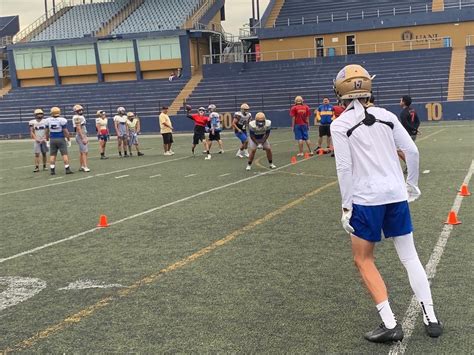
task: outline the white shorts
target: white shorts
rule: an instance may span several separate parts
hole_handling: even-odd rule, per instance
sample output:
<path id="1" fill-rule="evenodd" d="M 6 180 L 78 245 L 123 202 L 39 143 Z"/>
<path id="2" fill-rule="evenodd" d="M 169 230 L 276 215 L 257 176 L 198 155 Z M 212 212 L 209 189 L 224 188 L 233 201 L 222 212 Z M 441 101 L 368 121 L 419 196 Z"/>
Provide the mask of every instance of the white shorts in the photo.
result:
<path id="1" fill-rule="evenodd" d="M 249 139 L 249 149 L 257 149 L 257 143 L 256 145 L 252 139 Z M 271 149 L 271 145 L 270 144 L 267 139 L 267 141 L 264 142 L 266 143 L 263 143 L 263 149 Z"/>
<path id="2" fill-rule="evenodd" d="M 47 146 L 46 142 L 39 143 L 35 141 L 34 144 L 34 154 L 46 154 L 49 150 Z"/>

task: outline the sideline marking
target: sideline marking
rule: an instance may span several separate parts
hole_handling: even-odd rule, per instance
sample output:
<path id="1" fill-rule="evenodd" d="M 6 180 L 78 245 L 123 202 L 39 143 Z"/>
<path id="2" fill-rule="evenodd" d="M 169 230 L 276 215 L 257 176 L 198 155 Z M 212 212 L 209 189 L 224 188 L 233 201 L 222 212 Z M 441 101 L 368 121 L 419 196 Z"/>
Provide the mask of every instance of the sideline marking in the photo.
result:
<path id="1" fill-rule="evenodd" d="M 69 283 L 69 285 L 58 289 L 59 291 L 64 290 L 74 290 L 95 289 L 100 288 L 98 289 L 115 288 L 120 288 L 124 287 L 123 285 L 119 284 L 107 284 L 103 282 L 99 281 L 92 280 L 86 279 L 82 279 L 74 282 Z"/>
<path id="2" fill-rule="evenodd" d="M 198 175 L 196 174 L 190 174 L 183 177 L 187 178 L 192 177 Z"/>
<path id="3" fill-rule="evenodd" d="M 219 177 L 223 177 L 231 175 L 231 173 L 227 173 L 223 174 L 218 176 Z"/>
<path id="4" fill-rule="evenodd" d="M 188 157 L 177 158 L 172 160 L 168 160 L 147 164 L 118 170 L 105 173 L 102 173 L 81 178 L 77 179 L 60 182 L 57 183 L 38 186 L 24 189 L 0 193 L 0 196 L 8 195 L 18 193 L 30 191 L 63 184 L 71 183 L 91 178 L 109 175 L 132 170 L 144 168 L 148 167 L 167 163 L 181 160 L 190 158 Z"/>
<path id="5" fill-rule="evenodd" d="M 413 296 L 403 319 L 402 326 L 405 334 L 403 341 L 391 346 L 389 353 L 389 355 L 393 355 L 404 354 L 407 348 L 408 343 L 415 327 L 416 319 L 421 310 L 419 303 L 415 296 Z M 445 225 L 435 246 L 428 262 L 425 267 L 428 278 L 431 285 L 431 281 L 435 276 L 437 267 L 443 254 L 452 230 L 453 230 L 453 225 Z M 463 197 L 457 194 L 455 200 L 451 209 L 457 213 L 458 213 L 462 203 Z M 474 171 L 474 159 L 463 182 L 468 185 Z"/>
<path id="6" fill-rule="evenodd" d="M 157 175 L 153 175 L 148 178 L 151 178 L 161 177 L 161 174 L 155 174 Z"/>
<path id="7" fill-rule="evenodd" d="M 293 164 L 288 164 L 279 168 L 261 173 L 213 188 L 183 198 L 146 210 L 136 214 L 128 216 L 108 224 L 111 226 L 157 211 L 201 196 L 216 191 L 232 186 L 263 176 L 267 175 L 274 171 L 288 167 Z M 0 259 L 0 264 L 5 262 L 22 256 L 31 254 L 46 248 L 89 234 L 102 229 L 99 226 L 94 228 L 90 229 L 68 237 L 48 243 L 38 247 L 4 258 Z M 305 161 L 303 160 L 299 162 Z"/>
<path id="8" fill-rule="evenodd" d="M 336 180 L 306 194 L 301 197 L 286 204 L 258 219 L 253 221 L 237 230 L 220 239 L 192 254 L 158 271 L 135 282 L 131 285 L 125 288 L 120 290 L 114 295 L 103 298 L 94 304 L 68 317 L 56 324 L 48 327 L 29 338 L 18 343 L 11 348 L 0 350 L 0 353 L 5 353 L 24 350 L 32 347 L 38 342 L 51 336 L 63 330 L 72 325 L 80 322 L 84 319 L 92 315 L 101 309 L 111 304 L 112 302 L 131 295 L 139 289 L 160 280 L 167 274 L 173 271 L 181 269 L 189 264 L 206 255 L 218 248 L 224 246 L 243 234 L 267 222 L 324 190 L 337 184 Z"/>
<path id="9" fill-rule="evenodd" d="M 121 175 L 123 176 L 118 176 L 114 178 L 116 179 L 121 179 L 127 177 L 129 177 L 129 175 Z"/>
<path id="10" fill-rule="evenodd" d="M 57 177 L 48 179 L 50 181 L 52 181 L 62 179 L 65 177 L 63 176 L 59 176 L 61 177 Z"/>

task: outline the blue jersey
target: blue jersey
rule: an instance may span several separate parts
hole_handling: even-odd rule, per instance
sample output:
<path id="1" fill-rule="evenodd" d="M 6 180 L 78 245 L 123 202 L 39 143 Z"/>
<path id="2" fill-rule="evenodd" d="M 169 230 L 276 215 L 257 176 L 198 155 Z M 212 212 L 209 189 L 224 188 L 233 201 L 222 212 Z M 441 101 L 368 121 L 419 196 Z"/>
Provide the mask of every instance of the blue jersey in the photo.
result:
<path id="1" fill-rule="evenodd" d="M 51 139 L 65 138 L 63 130 L 67 125 L 67 121 L 65 118 L 61 117 L 49 117 L 45 120 L 46 126 L 49 130 Z"/>
<path id="2" fill-rule="evenodd" d="M 332 105 L 330 104 L 324 104 L 319 106 L 317 110 L 317 114 L 320 119 L 320 123 L 323 124 L 331 124 L 334 113 L 334 109 Z"/>

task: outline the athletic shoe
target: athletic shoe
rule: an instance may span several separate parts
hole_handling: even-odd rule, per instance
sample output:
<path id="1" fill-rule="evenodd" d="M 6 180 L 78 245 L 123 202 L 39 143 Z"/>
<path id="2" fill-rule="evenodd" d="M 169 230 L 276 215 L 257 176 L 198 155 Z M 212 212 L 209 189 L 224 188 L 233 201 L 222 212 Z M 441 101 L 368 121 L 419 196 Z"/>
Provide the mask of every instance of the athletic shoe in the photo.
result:
<path id="1" fill-rule="evenodd" d="M 82 168 L 83 170 L 82 171 L 86 172 L 90 172 L 91 171 L 88 167 L 84 167 Z"/>
<path id="2" fill-rule="evenodd" d="M 73 173 L 70 168 L 71 167 L 69 167 L 65 169 L 67 175 L 68 174 L 73 174 Z"/>
<path id="3" fill-rule="evenodd" d="M 124 158 L 128 158 L 130 156 L 128 154 L 124 154 Z"/>
<path id="4" fill-rule="evenodd" d="M 295 156 L 300 157 L 304 157 L 304 153 L 299 153 Z"/>
<path id="5" fill-rule="evenodd" d="M 237 155 L 236 153 L 236 157 L 243 158 L 244 158 L 244 156 L 241 150 L 238 150 Z"/>
<path id="6" fill-rule="evenodd" d="M 321 149 L 319 146 L 317 147 L 312 151 L 316 153 L 317 153 L 319 149 Z"/>
<path id="7" fill-rule="evenodd" d="M 34 167 L 36 168 L 32 171 L 35 173 L 40 171 L 39 167 Z"/>
<path id="8" fill-rule="evenodd" d="M 50 175 L 56 175 L 55 170 L 55 168 L 50 168 Z"/>
<path id="9" fill-rule="evenodd" d="M 311 150 L 309 153 L 310 156 L 314 156 L 314 154 Z"/>
<path id="10" fill-rule="evenodd" d="M 246 170 L 246 171 L 250 171 L 251 169 L 251 165 L 247 165 Z"/>
<path id="11" fill-rule="evenodd" d="M 168 156 L 173 155 L 168 151 L 167 151 L 163 153 L 165 154 L 163 155 Z"/>
<path id="12" fill-rule="evenodd" d="M 331 157 L 335 157 L 335 154 L 333 153 L 332 152 Z"/>
<path id="13" fill-rule="evenodd" d="M 139 153 L 138 151 L 137 156 L 144 156 L 144 153 L 140 152 Z"/>
<path id="14" fill-rule="evenodd" d="M 244 151 L 244 156 L 248 158 L 249 156 L 248 150 L 246 148 Z"/>
<path id="15" fill-rule="evenodd" d="M 131 151 L 129 155 L 131 158 L 133 155 L 133 153 Z"/>
<path id="16" fill-rule="evenodd" d="M 43 165 L 43 171 L 46 171 L 47 169 L 46 165 Z"/>
<path id="17" fill-rule="evenodd" d="M 220 150 L 218 154 L 223 154 L 224 152 L 224 150 Z"/>
<path id="18" fill-rule="evenodd" d="M 439 321 L 436 323 L 429 322 L 427 326 L 425 323 L 425 330 L 429 337 L 436 338 L 442 335 L 443 331 L 443 324 Z"/>
<path id="19" fill-rule="evenodd" d="M 84 169 L 85 168 L 81 167 L 77 170 L 80 172 L 84 171 Z"/>
<path id="20" fill-rule="evenodd" d="M 276 169 L 277 168 L 276 165 L 272 164 L 270 164 L 269 168 L 272 169 Z"/>
<path id="21" fill-rule="evenodd" d="M 366 340 L 376 343 L 381 343 L 399 341 L 403 340 L 404 334 L 401 325 L 397 324 L 394 329 L 387 329 L 383 323 L 375 329 L 371 331 L 366 333 L 364 336 Z"/>
<path id="22" fill-rule="evenodd" d="M 205 160 L 211 160 L 211 154 L 208 154 L 205 158 Z"/>
<path id="23" fill-rule="evenodd" d="M 207 154 L 207 150 L 205 150 L 201 153 L 206 154 Z"/>
<path id="24" fill-rule="evenodd" d="M 175 152 L 171 150 L 169 151 L 170 155 L 175 155 Z"/>
<path id="25" fill-rule="evenodd" d="M 101 160 L 105 160 L 109 158 L 106 156 L 101 156 L 100 158 Z"/>

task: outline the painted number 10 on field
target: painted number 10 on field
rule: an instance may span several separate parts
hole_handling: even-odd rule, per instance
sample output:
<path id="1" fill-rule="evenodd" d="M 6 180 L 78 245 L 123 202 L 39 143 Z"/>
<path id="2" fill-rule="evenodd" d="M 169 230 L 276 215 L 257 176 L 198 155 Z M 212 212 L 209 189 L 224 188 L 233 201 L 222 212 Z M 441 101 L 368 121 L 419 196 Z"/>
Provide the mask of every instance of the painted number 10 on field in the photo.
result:
<path id="1" fill-rule="evenodd" d="M 426 103 L 425 107 L 427 111 L 427 120 L 430 121 L 438 121 L 442 119 L 443 113 L 443 109 L 442 104 L 438 102 L 433 102 L 435 103 Z"/>

